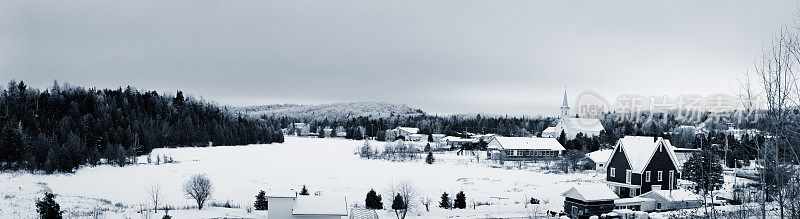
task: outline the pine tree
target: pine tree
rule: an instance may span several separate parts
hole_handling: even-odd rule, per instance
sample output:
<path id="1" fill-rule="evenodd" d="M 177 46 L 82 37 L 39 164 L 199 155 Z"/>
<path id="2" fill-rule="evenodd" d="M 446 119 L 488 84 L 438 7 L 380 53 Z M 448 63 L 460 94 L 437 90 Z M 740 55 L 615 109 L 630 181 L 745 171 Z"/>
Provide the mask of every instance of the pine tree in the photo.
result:
<path id="1" fill-rule="evenodd" d="M 429 152 L 425 160 L 426 163 L 429 164 L 433 164 L 435 161 L 435 159 L 432 153 L 433 152 Z"/>
<path id="2" fill-rule="evenodd" d="M 392 208 L 395 212 L 398 219 L 400 218 L 399 213 L 399 211 L 406 210 L 406 205 L 403 200 L 403 197 L 398 193 L 394 198 L 392 205 Z"/>
<path id="3" fill-rule="evenodd" d="M 306 185 L 303 185 L 303 186 L 299 194 L 300 195 L 309 195 L 309 191 L 307 190 Z"/>
<path id="4" fill-rule="evenodd" d="M 373 188 L 367 193 L 365 201 L 365 205 L 367 209 L 383 209 L 382 197 L 375 192 Z"/>
<path id="5" fill-rule="evenodd" d="M 255 203 L 254 204 L 255 210 L 268 210 L 268 202 L 265 196 L 265 191 L 262 190 L 257 194 Z"/>
<path id="6" fill-rule="evenodd" d="M 61 219 L 62 215 L 59 204 L 54 200 L 54 194 L 47 192 L 45 195 L 44 199 L 37 200 L 36 203 L 37 211 L 42 219 Z"/>
<path id="7" fill-rule="evenodd" d="M 428 142 L 424 148 L 425 153 L 426 152 L 430 152 L 431 150 L 430 142 L 429 144 Z"/>
<path id="8" fill-rule="evenodd" d="M 699 153 L 692 154 L 684 165 L 684 171 L 682 178 L 684 177 L 688 180 L 696 183 L 698 187 L 697 188 L 705 192 L 720 189 L 723 183 L 724 183 L 722 174 L 723 170 L 720 160 L 709 150 L 704 150 Z"/>
<path id="9" fill-rule="evenodd" d="M 465 209 L 466 207 L 466 197 L 463 191 L 459 191 L 461 192 L 457 193 L 456 197 L 454 201 L 454 208 Z"/>
<path id="10" fill-rule="evenodd" d="M 439 207 L 442 208 L 448 209 L 452 207 L 451 206 L 449 195 L 445 192 L 441 195 L 441 200 L 439 203 Z"/>

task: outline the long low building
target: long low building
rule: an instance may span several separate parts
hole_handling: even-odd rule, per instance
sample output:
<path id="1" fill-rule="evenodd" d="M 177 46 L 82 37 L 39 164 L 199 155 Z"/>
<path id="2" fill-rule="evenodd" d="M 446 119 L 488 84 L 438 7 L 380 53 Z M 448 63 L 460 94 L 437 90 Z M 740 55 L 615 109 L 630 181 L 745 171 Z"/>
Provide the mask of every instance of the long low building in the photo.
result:
<path id="1" fill-rule="evenodd" d="M 491 139 L 487 146 L 492 159 L 516 160 L 525 159 L 535 159 L 550 158 L 559 156 L 565 149 L 557 140 L 552 138 L 522 137 L 502 137 L 498 136 Z"/>

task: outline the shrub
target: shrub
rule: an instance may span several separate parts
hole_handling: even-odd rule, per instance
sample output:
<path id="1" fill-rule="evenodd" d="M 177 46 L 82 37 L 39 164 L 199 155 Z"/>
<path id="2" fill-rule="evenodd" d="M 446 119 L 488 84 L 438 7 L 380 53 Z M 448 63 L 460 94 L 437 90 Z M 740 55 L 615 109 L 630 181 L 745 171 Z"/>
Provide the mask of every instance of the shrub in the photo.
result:
<path id="1" fill-rule="evenodd" d="M 44 199 L 40 199 L 36 201 L 37 211 L 42 219 L 62 219 L 62 212 L 58 203 L 54 199 L 55 195 L 49 192 L 45 194 Z"/>

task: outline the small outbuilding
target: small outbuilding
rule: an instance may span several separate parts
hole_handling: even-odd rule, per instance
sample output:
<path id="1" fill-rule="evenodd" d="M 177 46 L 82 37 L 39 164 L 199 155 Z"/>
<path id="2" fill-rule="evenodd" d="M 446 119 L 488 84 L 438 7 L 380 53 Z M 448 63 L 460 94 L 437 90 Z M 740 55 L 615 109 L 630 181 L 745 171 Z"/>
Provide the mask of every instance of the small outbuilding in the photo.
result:
<path id="1" fill-rule="evenodd" d="M 626 209 L 634 211 L 652 211 L 656 210 L 656 200 L 651 198 L 646 198 L 636 196 L 638 197 L 626 198 L 618 199 L 614 201 L 615 209 Z"/>
<path id="2" fill-rule="evenodd" d="M 593 184 L 589 185 L 579 185 L 571 188 L 561 194 L 565 198 L 564 205 L 564 211 L 573 218 L 588 218 L 591 216 L 596 216 L 608 213 L 614 210 L 614 200 L 619 199 L 619 198 L 608 186 L 601 184 Z"/>
<path id="3" fill-rule="evenodd" d="M 317 196 L 298 195 L 292 191 L 280 193 L 272 193 L 267 195 L 268 201 L 268 218 L 291 219 L 340 219 L 343 217 L 348 216 L 346 199 L 343 197 Z"/>
<path id="4" fill-rule="evenodd" d="M 673 190 L 653 190 L 641 195 L 641 197 L 646 198 L 654 199 L 656 202 L 655 210 L 677 210 L 682 209 L 697 208 L 702 206 L 702 197 L 690 191 L 681 189 L 675 189 Z"/>

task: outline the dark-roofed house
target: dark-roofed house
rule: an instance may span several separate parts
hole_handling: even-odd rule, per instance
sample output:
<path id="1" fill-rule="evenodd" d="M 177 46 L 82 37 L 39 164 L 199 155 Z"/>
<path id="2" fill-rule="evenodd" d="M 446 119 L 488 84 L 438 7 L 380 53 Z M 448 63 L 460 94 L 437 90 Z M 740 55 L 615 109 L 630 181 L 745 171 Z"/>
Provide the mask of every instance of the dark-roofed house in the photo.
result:
<path id="1" fill-rule="evenodd" d="M 680 171 L 676 156 L 669 141 L 659 137 L 659 138 L 643 136 L 626 136 L 618 141 L 607 163 L 606 182 L 621 198 L 632 197 L 654 190 L 668 190 L 677 188 L 677 182 L 680 177 Z"/>
<path id="2" fill-rule="evenodd" d="M 590 185 L 579 185 L 571 188 L 561 194 L 565 198 L 564 205 L 564 211 L 573 218 L 587 218 L 591 216 L 599 216 L 602 214 L 610 212 L 614 210 L 614 200 L 619 199 L 619 197 L 605 185 L 601 184 L 592 184 Z"/>

